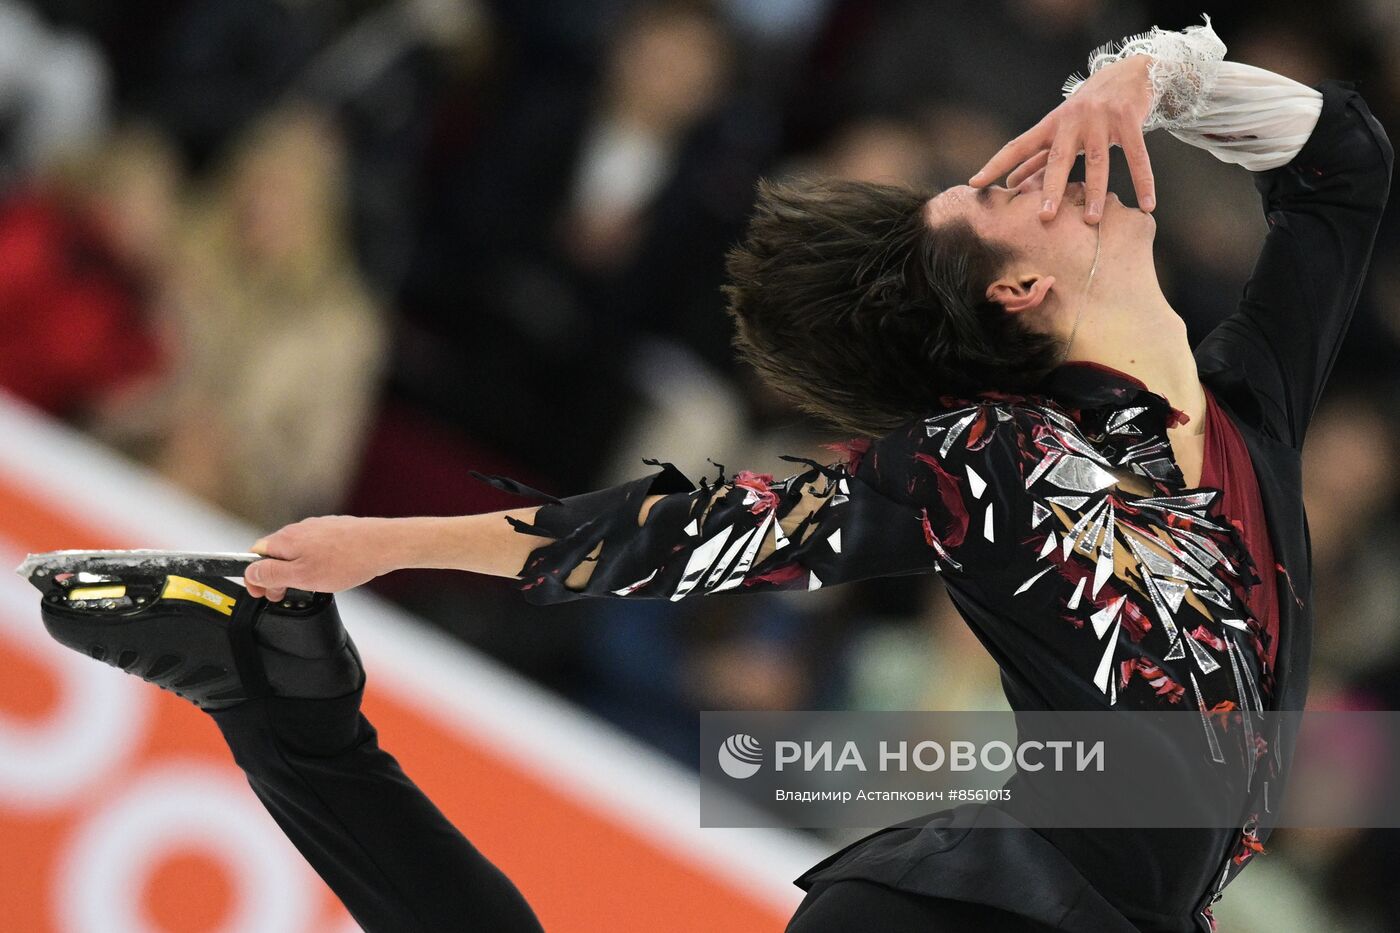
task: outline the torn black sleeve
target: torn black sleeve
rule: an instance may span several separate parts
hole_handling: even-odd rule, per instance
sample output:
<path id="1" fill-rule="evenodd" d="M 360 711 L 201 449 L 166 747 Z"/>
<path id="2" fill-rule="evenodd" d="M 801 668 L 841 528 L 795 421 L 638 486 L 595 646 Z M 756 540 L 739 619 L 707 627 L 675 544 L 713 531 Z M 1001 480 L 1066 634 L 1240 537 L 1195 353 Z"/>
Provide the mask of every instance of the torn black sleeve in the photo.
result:
<path id="1" fill-rule="evenodd" d="M 914 422 L 838 464 L 787 458 L 807 468 L 782 480 L 745 471 L 696 486 L 672 465 L 651 461 L 660 471 L 614 487 L 560 500 L 499 477 L 477 476 L 507 491 L 546 500 L 532 523 L 514 522 L 517 532 L 553 539 L 533 551 L 520 571 L 520 586 L 529 602 L 545 605 L 586 596 L 681 599 L 689 595 L 788 589 L 808 590 L 866 578 L 961 568 L 962 551 L 990 549 L 994 517 L 982 488 L 982 475 L 997 489 L 1019 490 L 1020 478 L 1010 457 L 992 457 L 991 430 L 967 430 L 970 424 L 992 421 L 989 407 L 977 406 Z M 577 567 L 592 562 L 591 576 L 581 589 L 570 589 L 565 582 Z M 643 502 L 650 496 L 662 495 L 640 525 L 638 519 Z M 969 530 L 969 504 L 977 507 L 977 528 Z M 977 462 L 972 492 L 965 471 Z M 950 443 L 941 432 L 941 423 L 953 424 Z M 1010 465 L 1009 482 L 999 473 L 1001 461 Z"/>
<path id="2" fill-rule="evenodd" d="M 839 515 L 850 497 L 838 491 L 852 482 L 840 467 L 813 465 L 801 473 L 776 482 L 766 475 L 740 473 L 728 482 L 722 477 L 696 486 L 671 464 L 658 464 L 660 471 L 614 487 L 558 500 L 517 486 L 513 491 L 548 499 L 531 524 L 515 522 L 517 531 L 554 539 L 531 553 L 520 573 L 522 590 L 531 603 L 547 604 L 588 596 L 680 599 L 692 594 L 782 588 L 817 588 L 823 581 L 803 558 L 827 572 L 834 561 L 813 556 L 819 548 L 840 547 Z M 802 489 L 813 482 L 826 494 L 818 510 L 798 524 L 788 536 L 781 522 L 803 499 Z M 564 585 L 571 573 L 585 561 L 594 564 L 587 585 L 576 591 Z M 650 510 L 643 525 L 637 521 L 644 500 L 653 495 L 663 496 Z M 825 541 L 815 539 L 816 525 L 832 525 Z M 502 489 L 507 488 L 498 477 L 481 477 Z"/>

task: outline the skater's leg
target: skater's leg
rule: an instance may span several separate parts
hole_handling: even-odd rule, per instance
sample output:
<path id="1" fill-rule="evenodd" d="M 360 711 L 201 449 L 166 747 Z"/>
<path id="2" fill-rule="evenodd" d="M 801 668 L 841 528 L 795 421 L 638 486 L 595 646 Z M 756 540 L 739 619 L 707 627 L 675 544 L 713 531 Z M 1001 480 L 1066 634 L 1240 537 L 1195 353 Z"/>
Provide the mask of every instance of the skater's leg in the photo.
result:
<path id="1" fill-rule="evenodd" d="M 177 693 L 214 717 L 254 790 L 281 827 L 368 933 L 539 933 L 541 927 L 515 886 L 459 833 L 379 746 L 374 730 L 358 711 L 365 680 L 362 666 L 330 595 L 292 593 L 277 605 L 250 596 L 242 587 L 218 576 L 180 577 L 151 566 L 151 559 L 138 553 L 123 567 L 101 565 L 102 587 L 75 583 L 76 574 L 98 568 L 65 567 L 66 581 L 36 572 L 30 579 L 45 593 L 40 612 L 51 635 L 65 645 Z"/>
<path id="2" fill-rule="evenodd" d="M 404 933 L 411 931 L 462 931 L 466 933 L 537 933 L 542 929 L 527 903 L 509 879 L 469 843 L 402 771 L 393 757 L 378 746 L 375 730 L 359 711 L 359 692 L 339 699 L 317 700 L 266 697 L 211 713 L 258 797 L 294 844 L 338 896 L 367 933 Z"/>

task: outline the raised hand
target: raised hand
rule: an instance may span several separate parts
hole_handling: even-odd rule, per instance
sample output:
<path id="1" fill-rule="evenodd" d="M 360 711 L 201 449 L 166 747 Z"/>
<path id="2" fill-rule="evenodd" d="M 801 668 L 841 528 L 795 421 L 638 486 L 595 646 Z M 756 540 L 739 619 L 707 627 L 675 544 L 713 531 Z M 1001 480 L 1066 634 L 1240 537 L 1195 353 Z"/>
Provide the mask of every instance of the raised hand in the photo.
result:
<path id="1" fill-rule="evenodd" d="M 348 516 L 322 516 L 297 522 L 257 541 L 250 550 L 268 558 L 249 565 L 245 572 L 244 583 L 250 594 L 276 601 L 283 599 L 288 588 L 331 593 L 355 587 L 395 568 L 387 555 L 385 535 L 391 520 Z"/>
<path id="2" fill-rule="evenodd" d="M 1142 129 L 1152 106 L 1152 87 L 1148 77 L 1149 55 L 1135 55 L 1101 68 L 1084 82 L 1077 91 L 1027 131 L 1009 142 L 968 181 L 972 187 L 984 187 L 1009 172 L 1006 187 L 1014 188 L 1041 169 L 1045 171 L 1040 219 L 1047 222 L 1056 217 L 1075 159 L 1081 151 L 1085 156 L 1085 221 L 1095 225 L 1102 217 L 1108 184 L 1110 147 L 1118 144 L 1125 152 L 1140 209 L 1150 212 L 1155 206 L 1155 187 Z"/>

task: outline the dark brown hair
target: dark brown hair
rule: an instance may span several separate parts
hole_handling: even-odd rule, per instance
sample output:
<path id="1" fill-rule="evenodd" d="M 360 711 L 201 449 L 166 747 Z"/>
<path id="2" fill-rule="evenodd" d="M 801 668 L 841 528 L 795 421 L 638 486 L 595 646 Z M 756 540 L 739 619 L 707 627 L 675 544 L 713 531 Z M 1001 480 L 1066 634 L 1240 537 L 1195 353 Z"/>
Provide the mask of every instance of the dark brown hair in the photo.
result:
<path id="1" fill-rule="evenodd" d="M 965 221 L 932 226 L 925 221 L 924 206 L 933 194 L 905 187 L 852 181 L 801 179 L 789 182 L 760 181 L 756 205 L 742 242 L 727 254 L 727 308 L 736 325 L 734 346 L 770 386 L 801 408 L 844 431 L 878 437 L 911 418 L 936 410 L 941 395 L 1029 389 L 1057 364 L 1060 349 L 1052 337 L 1027 330 L 998 304 L 985 299 L 986 288 L 1013 255 L 1009 247 L 981 239 Z"/>

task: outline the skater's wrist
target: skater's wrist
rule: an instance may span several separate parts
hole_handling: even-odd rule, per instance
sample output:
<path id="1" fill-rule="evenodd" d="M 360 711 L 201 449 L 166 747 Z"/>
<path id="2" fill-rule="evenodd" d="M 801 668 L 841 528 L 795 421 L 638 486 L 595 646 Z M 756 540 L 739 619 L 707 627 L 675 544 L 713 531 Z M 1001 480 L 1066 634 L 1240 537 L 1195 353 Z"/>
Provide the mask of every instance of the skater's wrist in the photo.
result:
<path id="1" fill-rule="evenodd" d="M 366 529 L 366 548 L 376 554 L 383 568 L 382 573 L 406 569 L 428 568 L 432 567 L 433 537 L 432 524 L 441 520 L 429 517 L 371 519 Z"/>

